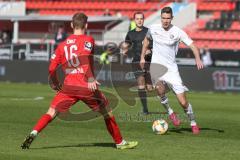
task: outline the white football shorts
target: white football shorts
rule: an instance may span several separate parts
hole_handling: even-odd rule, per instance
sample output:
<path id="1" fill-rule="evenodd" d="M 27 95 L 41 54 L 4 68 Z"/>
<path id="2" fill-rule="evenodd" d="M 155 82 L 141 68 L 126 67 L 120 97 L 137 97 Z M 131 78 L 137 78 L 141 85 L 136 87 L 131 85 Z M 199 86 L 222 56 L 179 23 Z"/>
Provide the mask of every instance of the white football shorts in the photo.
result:
<path id="1" fill-rule="evenodd" d="M 152 79 L 153 85 L 156 86 L 157 82 L 162 81 L 167 84 L 167 86 L 173 90 L 175 94 L 180 94 L 186 92 L 184 91 L 188 91 L 188 88 L 183 84 L 182 80 L 178 71 L 170 71 L 168 70 L 165 74 L 160 77 L 156 77 L 156 75 L 154 79 Z M 154 75 L 151 75 L 151 77 L 154 77 Z"/>

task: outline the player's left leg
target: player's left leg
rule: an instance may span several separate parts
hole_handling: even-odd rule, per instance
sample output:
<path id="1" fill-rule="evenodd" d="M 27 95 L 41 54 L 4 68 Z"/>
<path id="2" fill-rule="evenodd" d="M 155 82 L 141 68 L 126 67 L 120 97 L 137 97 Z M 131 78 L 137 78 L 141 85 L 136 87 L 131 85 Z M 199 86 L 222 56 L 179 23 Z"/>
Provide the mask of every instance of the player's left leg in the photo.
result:
<path id="1" fill-rule="evenodd" d="M 169 103 L 168 97 L 166 95 L 166 89 L 167 91 L 165 84 L 164 85 L 162 81 L 160 81 L 156 83 L 156 90 L 159 98 L 161 102 L 161 103 L 167 112 L 169 116 L 169 118 L 173 124 L 173 125 L 177 127 L 178 126 L 179 126 L 181 122 L 180 120 L 174 112 L 172 108 Z"/>
<path id="2" fill-rule="evenodd" d="M 153 91 L 154 89 L 152 83 L 150 71 L 150 62 L 146 62 L 145 67 L 145 76 L 144 74 L 145 82 L 146 90 L 149 91 Z"/>
<path id="3" fill-rule="evenodd" d="M 120 131 L 120 130 L 113 114 L 110 107 L 109 106 L 108 101 L 104 95 L 98 90 L 96 91 L 95 91 L 93 96 L 90 96 L 82 98 L 80 99 L 85 103 L 93 110 L 99 112 L 104 118 L 105 123 L 108 131 L 109 133 L 112 137 L 118 149 L 128 149 L 136 147 L 138 144 L 139 143 L 134 141 L 132 142 L 128 142 L 123 139 L 121 134 Z"/>
<path id="4" fill-rule="evenodd" d="M 193 134 L 199 134 L 200 130 L 196 122 L 192 107 L 192 106 L 187 100 L 185 92 L 177 94 L 176 95 L 178 100 L 181 106 L 182 106 L 190 121 L 190 126 L 191 124 Z"/>
<path id="5" fill-rule="evenodd" d="M 114 141 L 116 144 L 120 144 L 123 140 L 122 136 L 120 132 L 120 130 L 117 124 L 114 116 L 111 111 L 107 111 L 105 108 L 101 108 L 101 110 L 99 111 L 102 115 L 104 118 L 105 123 L 108 131 L 112 137 Z"/>
<path id="6" fill-rule="evenodd" d="M 148 114 L 147 97 L 147 95 L 145 87 L 145 73 L 141 67 L 140 66 L 140 62 L 138 61 L 133 61 L 132 64 L 132 70 L 134 73 L 135 78 L 136 78 L 138 89 L 138 95 L 140 99 L 140 101 L 142 105 L 142 113 L 144 114 Z"/>
<path id="7" fill-rule="evenodd" d="M 108 111 L 104 108 L 102 108 L 99 112 L 103 115 L 108 132 L 109 132 L 113 139 L 116 145 L 116 148 L 119 149 L 130 149 L 135 148 L 138 144 L 138 142 L 136 141 L 125 141 L 122 137 L 120 130 L 117 124 L 114 116 L 112 112 L 113 111 Z"/>
<path id="8" fill-rule="evenodd" d="M 148 114 L 147 99 L 147 95 L 145 87 L 145 79 L 144 75 L 140 75 L 137 77 L 138 89 L 138 93 L 142 106 L 142 110 L 144 114 Z"/>

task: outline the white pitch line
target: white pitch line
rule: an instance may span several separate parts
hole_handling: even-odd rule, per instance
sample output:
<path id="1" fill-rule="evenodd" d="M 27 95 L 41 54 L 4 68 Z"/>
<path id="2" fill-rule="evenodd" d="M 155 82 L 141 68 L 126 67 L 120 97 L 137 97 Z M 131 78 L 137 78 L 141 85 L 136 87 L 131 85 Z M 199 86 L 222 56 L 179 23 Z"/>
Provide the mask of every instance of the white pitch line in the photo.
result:
<path id="1" fill-rule="evenodd" d="M 45 97 L 37 96 L 39 97 L 27 98 L 0 98 L 1 99 L 3 99 L 15 101 L 37 101 L 45 99 L 43 98 Z"/>

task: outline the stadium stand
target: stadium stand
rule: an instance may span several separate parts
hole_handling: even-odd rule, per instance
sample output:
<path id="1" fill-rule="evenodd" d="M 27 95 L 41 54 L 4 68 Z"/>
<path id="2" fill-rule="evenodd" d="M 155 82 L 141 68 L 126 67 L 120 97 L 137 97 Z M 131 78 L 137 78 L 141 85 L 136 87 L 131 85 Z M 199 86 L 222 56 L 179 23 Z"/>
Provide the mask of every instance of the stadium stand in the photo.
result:
<path id="1" fill-rule="evenodd" d="M 217 49 L 230 49 L 228 48 L 240 49 L 240 40 L 237 35 L 240 33 L 239 12 L 239 5 L 237 1 L 229 0 L 196 0 L 197 6 L 198 15 L 199 17 L 195 23 L 190 25 L 186 27 L 186 30 L 195 41 L 200 48 L 208 44 L 210 48 Z M 46 0 L 40 1 L 26 0 L 26 5 L 27 13 L 29 14 L 52 15 L 71 15 L 80 10 L 84 12 L 89 15 L 95 16 L 99 16 L 104 15 L 105 10 L 109 9 L 111 15 L 116 15 L 120 13 L 118 16 L 132 17 L 132 13 L 136 10 L 136 8 L 140 11 L 146 12 L 146 17 L 154 13 L 158 10 L 157 5 L 160 2 L 156 0 L 149 0 L 145 2 L 138 2 L 135 0 L 124 0 L 120 1 L 112 0 L 92 0 L 90 1 L 84 0 L 80 2 L 76 0 L 65 1 L 61 0 L 52 1 Z M 201 18 L 201 15 L 208 15 L 209 18 Z M 183 44 L 180 46 L 184 48 Z M 172 1 L 166 1 L 169 2 L 174 2 Z"/>
<path id="2" fill-rule="evenodd" d="M 23 18 L 18 20 L 19 30 L 19 39 L 22 41 L 16 41 L 17 43 L 31 43 L 29 48 L 32 48 L 32 44 L 38 43 L 40 46 L 32 51 L 30 49 L 28 53 L 36 53 L 32 52 L 37 50 L 36 55 L 38 57 L 38 52 L 40 55 L 43 48 L 39 47 L 52 42 L 57 26 L 60 25 L 66 26 L 65 27 L 66 32 L 70 33 L 71 29 L 68 24 L 72 14 L 81 11 L 90 16 L 90 19 L 95 19 L 89 22 L 89 29 L 88 34 L 91 34 L 95 39 L 98 45 L 103 45 L 108 39 L 106 35 L 111 35 L 109 40 L 113 41 L 112 37 L 114 38 L 123 39 L 120 33 L 125 34 L 128 29 L 128 23 L 121 23 L 130 19 L 135 11 L 141 11 L 145 13 L 146 18 L 145 25 L 149 19 L 151 21 L 147 24 L 156 23 L 156 17 L 152 20 L 151 18 L 159 15 L 159 10 L 161 6 L 168 5 L 172 2 L 193 2 L 196 4 L 197 14 L 197 18 L 190 22 L 193 24 L 183 25 L 185 30 L 195 42 L 199 48 L 203 48 L 207 46 L 211 49 L 211 52 L 218 52 L 223 50 L 231 54 L 227 55 L 237 55 L 235 54 L 240 48 L 240 39 L 238 35 L 240 34 L 240 2 L 236 0 L 186 0 L 182 1 L 174 0 L 121 0 L 69 0 L 25 0 L 26 4 L 26 14 L 28 19 Z M 15 25 L 11 19 L 3 19 L 0 21 L 5 25 L 0 25 L 0 30 L 11 32 Z M 11 59 L 9 55 L 10 49 L 1 51 L 2 58 L 3 57 Z M 187 48 L 181 43 L 179 53 Z M 121 30 L 125 26 L 127 30 L 122 31 L 115 29 L 118 25 Z M 24 59 L 31 59 L 36 57 L 30 56 L 26 54 Z M 178 10 L 179 12 L 183 8 L 184 4 L 180 4 Z M 17 57 L 21 57 L 22 52 L 18 51 Z M 109 16 L 104 15 L 107 9 L 109 12 Z M 27 47 L 21 47 L 22 50 L 28 50 Z M 45 47 L 52 51 L 54 47 Z M 187 58 L 186 53 L 184 53 L 182 58 Z"/>
<path id="3" fill-rule="evenodd" d="M 152 11 L 152 13 L 158 10 L 157 5 L 160 2 L 155 2 L 137 3 L 133 1 L 96 1 L 81 1 L 83 2 L 75 1 L 53 1 L 55 2 L 49 1 L 31 1 L 27 0 L 26 2 L 27 12 L 30 13 L 38 13 L 41 15 L 71 15 L 75 12 L 80 10 L 84 12 L 89 15 L 103 15 L 106 9 L 109 9 L 111 15 L 116 15 L 119 11 L 123 17 L 124 16 L 130 17 L 132 16 L 132 12 L 136 10 L 137 9 L 140 11 L 148 11 L 150 8 Z M 149 13 L 145 16 L 149 16 L 151 13 L 147 12 Z"/>
<path id="4" fill-rule="evenodd" d="M 189 34 L 196 42 L 197 46 L 201 48 L 207 45 L 209 48 L 216 49 L 240 49 L 240 39 L 238 35 L 240 34 L 240 24 L 239 22 L 240 18 L 239 1 L 227 0 L 198 0 L 197 2 L 198 19 L 195 23 L 188 26 L 185 29 Z M 182 49 L 186 46 L 181 45 Z"/>

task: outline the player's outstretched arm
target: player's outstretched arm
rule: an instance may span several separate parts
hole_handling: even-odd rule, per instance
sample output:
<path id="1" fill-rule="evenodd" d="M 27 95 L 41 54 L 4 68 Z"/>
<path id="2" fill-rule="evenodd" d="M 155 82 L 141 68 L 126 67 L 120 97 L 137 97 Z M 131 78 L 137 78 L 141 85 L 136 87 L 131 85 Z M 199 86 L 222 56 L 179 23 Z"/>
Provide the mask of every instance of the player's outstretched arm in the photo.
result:
<path id="1" fill-rule="evenodd" d="M 199 50 L 193 43 L 189 46 L 193 52 L 194 56 L 195 56 L 195 60 L 196 64 L 198 70 L 203 69 L 203 65 L 204 66 L 201 60 Z"/>
<path id="2" fill-rule="evenodd" d="M 145 61 L 145 57 L 144 59 L 146 51 L 148 50 L 149 44 L 149 39 L 146 37 L 145 36 L 143 43 L 141 55 L 140 65 L 143 70 L 144 67 Z"/>

